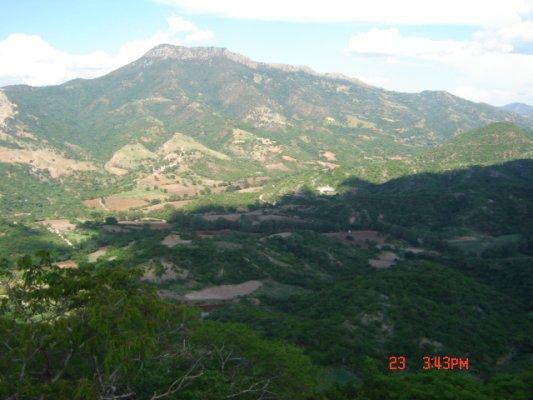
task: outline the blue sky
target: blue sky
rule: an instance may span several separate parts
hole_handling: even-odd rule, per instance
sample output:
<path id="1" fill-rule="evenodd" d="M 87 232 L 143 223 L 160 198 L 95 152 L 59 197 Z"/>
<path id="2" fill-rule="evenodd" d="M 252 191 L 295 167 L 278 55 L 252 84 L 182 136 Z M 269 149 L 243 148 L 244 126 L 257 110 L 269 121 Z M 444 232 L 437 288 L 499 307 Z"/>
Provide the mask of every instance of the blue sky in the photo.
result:
<path id="1" fill-rule="evenodd" d="M 3 0 L 0 16 L 0 85 L 23 83 L 36 85 L 55 84 L 77 77 L 94 77 L 105 73 L 137 58 L 154 45 L 162 41 L 190 46 L 209 45 L 225 47 L 259 61 L 307 65 L 321 72 L 340 72 L 388 89 L 402 91 L 445 90 L 470 99 L 500 105 L 513 101 L 533 102 L 533 0 L 449 1 L 335 0 L 272 0 L 268 1 L 242 0 L 97 0 L 82 2 L 62 0 Z"/>

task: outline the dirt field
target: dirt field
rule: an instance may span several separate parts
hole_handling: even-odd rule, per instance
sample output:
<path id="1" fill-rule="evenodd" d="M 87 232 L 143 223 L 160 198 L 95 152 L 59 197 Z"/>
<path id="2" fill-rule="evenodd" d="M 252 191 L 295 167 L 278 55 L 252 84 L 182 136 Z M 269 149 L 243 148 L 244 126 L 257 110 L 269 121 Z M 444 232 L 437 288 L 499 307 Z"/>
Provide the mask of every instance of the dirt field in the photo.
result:
<path id="1" fill-rule="evenodd" d="M 108 246 L 103 246 L 105 247 L 102 247 L 92 253 L 88 254 L 88 258 L 89 262 L 96 262 L 98 259 L 99 258 L 107 253 L 109 249 Z"/>
<path id="2" fill-rule="evenodd" d="M 0 162 L 8 163 L 27 164 L 38 170 L 47 170 L 50 174 L 52 178 L 56 178 L 70 175 L 77 171 L 84 171 L 95 170 L 96 168 L 92 163 L 65 158 L 63 155 L 52 150 L 46 149 L 31 150 L 25 149 L 15 149 L 0 147 Z"/>
<path id="3" fill-rule="evenodd" d="M 337 161 L 336 154 L 330 151 L 322 151 L 321 154 L 321 156 L 325 158 L 328 161 Z"/>
<path id="4" fill-rule="evenodd" d="M 252 211 L 243 213 L 214 214 L 204 214 L 200 216 L 209 221 L 215 221 L 219 219 L 223 219 L 229 221 L 237 221 L 242 217 L 240 216 L 245 216 L 255 221 L 263 222 L 264 221 L 283 221 L 302 222 L 306 221 L 293 217 L 276 214 L 264 214 L 261 210 Z"/>
<path id="5" fill-rule="evenodd" d="M 334 163 L 321 161 L 318 161 L 317 163 L 322 166 L 326 168 L 331 170 L 335 169 L 339 167 L 339 165 Z"/>
<path id="6" fill-rule="evenodd" d="M 145 209 L 148 211 L 156 211 L 162 209 L 167 205 L 173 207 L 174 209 L 178 209 L 182 208 L 189 203 L 190 203 L 190 200 L 182 200 L 180 201 L 166 202 L 154 205 L 147 208 Z"/>
<path id="7" fill-rule="evenodd" d="M 229 214 L 208 214 L 202 215 L 202 219 L 203 218 L 209 221 L 215 221 L 219 219 L 223 219 L 229 221 L 238 221 L 242 215 L 246 215 L 245 214 L 237 213 L 231 213 Z"/>
<path id="8" fill-rule="evenodd" d="M 182 237 L 178 234 L 169 234 L 163 239 L 161 243 L 166 246 L 170 248 L 174 247 L 179 244 L 189 244 L 193 241 L 189 240 L 185 240 L 180 238 Z"/>
<path id="9" fill-rule="evenodd" d="M 324 235 L 330 237 L 335 238 L 344 242 L 348 244 L 366 244 L 367 241 L 374 242 L 377 244 L 385 244 L 386 237 L 379 232 L 371 230 L 355 230 L 350 233 L 345 231 L 339 232 L 324 233 Z M 349 240 L 351 236 L 352 240 Z"/>
<path id="10" fill-rule="evenodd" d="M 289 171 L 289 167 L 288 169 L 283 163 L 271 163 L 273 164 L 268 164 L 264 167 L 268 170 L 274 170 L 285 171 Z"/>
<path id="11" fill-rule="evenodd" d="M 141 228 L 146 227 L 153 230 L 169 230 L 173 228 L 173 225 L 168 223 L 163 220 L 136 220 L 134 221 L 119 221 L 119 225 L 129 228 L 137 229 Z"/>
<path id="12" fill-rule="evenodd" d="M 67 261 L 62 261 L 54 264 L 58 266 L 58 267 L 62 269 L 66 269 L 77 268 L 78 266 L 76 262 L 72 260 L 65 260 Z"/>
<path id="13" fill-rule="evenodd" d="M 82 203 L 83 205 L 88 208 L 99 209 L 104 209 L 106 208 L 101 198 L 94 198 L 96 199 L 92 199 L 84 200 Z"/>
<path id="14" fill-rule="evenodd" d="M 127 198 L 116 196 L 111 196 L 105 199 L 105 205 L 108 210 L 113 211 L 125 211 L 134 208 L 142 207 L 148 204 L 147 202 L 141 199 L 137 199 Z"/>
<path id="15" fill-rule="evenodd" d="M 395 253 L 388 251 L 384 251 L 379 254 L 379 255 L 377 259 L 371 259 L 370 258 L 369 263 L 372 267 L 380 269 L 385 268 L 387 268 L 391 266 L 395 263 L 398 258 L 398 257 Z"/>
<path id="16" fill-rule="evenodd" d="M 76 227 L 77 226 L 71 223 L 66 219 L 49 219 L 47 220 L 40 221 L 41 224 L 48 226 L 57 231 L 62 232 L 73 231 Z"/>
<path id="17" fill-rule="evenodd" d="M 262 282 L 253 280 L 234 285 L 224 285 L 208 287 L 198 291 L 194 291 L 189 293 L 184 296 L 186 300 L 192 301 L 213 300 L 230 300 L 238 297 L 247 295 L 253 292 L 262 286 Z"/>

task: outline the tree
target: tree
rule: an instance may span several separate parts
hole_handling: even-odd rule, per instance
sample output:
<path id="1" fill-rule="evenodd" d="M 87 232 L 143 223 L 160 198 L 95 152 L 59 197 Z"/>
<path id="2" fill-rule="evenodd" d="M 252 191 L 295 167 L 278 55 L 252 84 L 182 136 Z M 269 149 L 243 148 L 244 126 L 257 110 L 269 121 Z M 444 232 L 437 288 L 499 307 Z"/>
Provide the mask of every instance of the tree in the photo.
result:
<path id="1" fill-rule="evenodd" d="M 316 388 L 316 371 L 307 358 L 291 346 L 263 340 L 244 326 L 200 321 L 197 310 L 179 304 L 161 301 L 153 290 L 139 282 L 140 271 L 121 268 L 98 268 L 93 265 L 77 269 L 62 269 L 52 264 L 48 254 L 42 252 L 37 258 L 25 257 L 19 261 L 17 270 L 13 272 L 3 269 L 3 286 L 6 297 L 2 298 L 0 320 L 0 398 L 21 399 L 170 399 L 175 398 L 194 399 L 258 399 L 267 395 L 282 399 L 302 399 Z"/>

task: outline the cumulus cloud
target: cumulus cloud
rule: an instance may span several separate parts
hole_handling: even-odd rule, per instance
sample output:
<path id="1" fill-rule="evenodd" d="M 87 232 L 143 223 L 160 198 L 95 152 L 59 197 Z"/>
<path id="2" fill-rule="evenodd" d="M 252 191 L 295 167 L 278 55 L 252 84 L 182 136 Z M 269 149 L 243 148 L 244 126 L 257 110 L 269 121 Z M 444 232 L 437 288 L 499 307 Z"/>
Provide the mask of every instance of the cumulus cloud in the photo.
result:
<path id="1" fill-rule="evenodd" d="M 237 19 L 250 19 L 271 21 L 324 22 L 357 21 L 391 25 L 404 24 L 457 24 L 490 27 L 498 27 L 517 22 L 533 11 L 532 0 L 455 0 L 439 1 L 417 0 L 327 0 L 271 0 L 267 2 L 259 0 L 156 0 L 154 1 L 174 6 L 185 12 L 200 14 L 208 14 Z"/>
<path id="2" fill-rule="evenodd" d="M 121 46 L 116 53 L 96 52 L 84 54 L 71 54 L 55 48 L 39 36 L 19 33 L 9 35 L 6 39 L 0 41 L 0 85 L 22 83 L 33 85 L 57 84 L 77 77 L 90 78 L 102 75 L 139 58 L 151 48 L 159 44 L 164 43 L 179 45 L 184 44 L 196 45 L 210 43 L 214 38 L 214 34 L 208 30 L 201 30 L 192 23 L 178 16 L 172 16 L 167 19 L 167 29 L 157 31 L 148 38 L 130 41 Z"/>
<path id="3" fill-rule="evenodd" d="M 436 65 L 443 71 L 452 71 L 457 76 L 454 86 L 444 88 L 459 95 L 476 100 L 494 103 L 519 100 L 526 101 L 533 101 L 533 54 L 518 50 L 526 45 L 533 43 L 533 25 L 531 21 L 521 21 L 516 24 L 497 28 L 480 30 L 465 40 L 436 40 L 424 37 L 403 36 L 398 28 L 374 29 L 351 36 L 346 51 L 362 56 L 382 57 L 384 63 L 392 57 L 397 60 L 422 60 Z"/>

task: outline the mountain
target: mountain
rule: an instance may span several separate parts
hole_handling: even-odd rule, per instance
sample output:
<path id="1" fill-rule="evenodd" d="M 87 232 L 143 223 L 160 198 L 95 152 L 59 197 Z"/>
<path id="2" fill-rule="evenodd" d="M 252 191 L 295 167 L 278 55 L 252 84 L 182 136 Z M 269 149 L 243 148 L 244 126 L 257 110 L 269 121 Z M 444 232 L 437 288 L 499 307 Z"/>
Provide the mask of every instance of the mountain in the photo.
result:
<path id="1" fill-rule="evenodd" d="M 505 110 L 506 110 L 528 118 L 533 119 L 533 106 L 523 103 L 513 103 L 505 105 L 501 108 Z"/>
<path id="2" fill-rule="evenodd" d="M 474 103 L 444 92 L 399 93 L 384 90 L 341 75 L 317 73 L 308 68 L 257 62 L 225 49 L 209 47 L 190 48 L 160 44 L 139 59 L 102 77 L 88 80 L 78 79 L 57 86 L 33 87 L 22 85 L 4 87 L 0 92 L 0 164 L 9 169 L 12 181 L 59 182 L 70 197 L 85 202 L 86 207 L 110 211 L 119 211 L 151 205 L 155 202 L 172 203 L 213 193 L 244 190 L 257 195 L 268 181 L 274 185 L 285 177 L 304 173 L 322 175 L 324 171 L 335 171 L 338 176 L 358 170 L 362 178 L 385 180 L 398 175 L 399 171 L 422 171 L 417 154 L 463 136 L 463 132 L 494 122 L 505 121 L 526 127 L 532 124 L 528 119 L 486 104 Z M 45 195 L 41 209 L 44 215 L 65 201 Z M 400 168 L 389 174 L 383 164 L 392 162 Z M 500 162 L 515 157 L 513 153 L 494 160 Z M 20 196 L 23 209 L 26 199 L 23 192 Z M 460 165 L 470 163 L 466 154 Z M 42 193 L 51 193 L 49 184 Z M 11 209 L 21 207 L 11 201 Z M 22 190 L 19 186 L 4 191 Z"/>
<path id="3" fill-rule="evenodd" d="M 500 122 L 487 125 L 483 127 L 465 132 L 435 148 L 425 150 L 419 159 L 419 163 L 426 166 L 426 169 L 439 171 L 457 169 L 473 165 L 490 165 L 518 159 L 528 159 L 533 158 L 533 134 L 513 124 Z"/>

